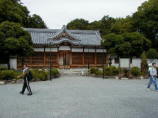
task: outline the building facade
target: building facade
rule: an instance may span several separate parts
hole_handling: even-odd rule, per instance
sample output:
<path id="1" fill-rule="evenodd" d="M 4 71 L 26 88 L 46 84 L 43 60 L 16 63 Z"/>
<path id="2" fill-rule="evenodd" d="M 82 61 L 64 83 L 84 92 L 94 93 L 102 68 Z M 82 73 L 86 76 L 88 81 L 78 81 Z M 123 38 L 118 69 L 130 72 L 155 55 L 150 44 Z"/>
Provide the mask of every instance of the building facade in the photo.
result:
<path id="1" fill-rule="evenodd" d="M 99 31 L 89 30 L 68 30 L 64 25 L 62 29 L 39 29 L 25 28 L 25 30 L 29 32 L 31 36 L 33 44 L 34 49 L 34 53 L 32 56 L 23 58 L 22 57 L 18 57 L 17 64 L 18 68 L 22 68 L 22 64 L 27 63 L 29 67 L 36 68 L 46 68 L 50 66 L 52 67 L 61 68 L 71 68 L 92 67 L 99 67 L 104 65 L 102 64 L 106 64 L 109 63 L 105 60 L 107 60 L 106 50 L 101 46 L 101 41 L 102 39 L 100 35 Z"/>

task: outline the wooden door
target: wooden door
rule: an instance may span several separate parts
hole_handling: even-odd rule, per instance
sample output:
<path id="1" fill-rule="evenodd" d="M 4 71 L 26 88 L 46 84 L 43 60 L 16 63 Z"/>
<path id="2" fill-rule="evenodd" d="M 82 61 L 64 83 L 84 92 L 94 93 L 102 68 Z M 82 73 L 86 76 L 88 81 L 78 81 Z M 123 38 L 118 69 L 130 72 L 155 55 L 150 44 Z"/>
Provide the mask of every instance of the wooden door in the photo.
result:
<path id="1" fill-rule="evenodd" d="M 59 52 L 59 67 L 62 68 L 70 68 L 70 57 L 71 53 L 68 51 L 61 51 L 63 52 Z"/>

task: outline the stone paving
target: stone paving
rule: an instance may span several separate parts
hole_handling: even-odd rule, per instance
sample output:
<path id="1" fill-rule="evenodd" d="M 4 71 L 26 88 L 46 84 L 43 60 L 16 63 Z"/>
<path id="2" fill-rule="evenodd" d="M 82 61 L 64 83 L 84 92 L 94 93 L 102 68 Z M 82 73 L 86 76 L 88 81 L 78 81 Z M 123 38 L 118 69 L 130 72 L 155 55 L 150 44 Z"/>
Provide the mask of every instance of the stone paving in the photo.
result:
<path id="1" fill-rule="evenodd" d="M 21 90 L 22 84 L 2 85 L 0 87 L 0 118 L 158 118 L 158 92 L 146 88 L 148 80 L 121 80 L 105 79 L 89 77 L 75 76 L 62 76 L 61 78 L 52 80 L 53 81 L 37 82 L 31 83 L 33 94 L 32 96 L 20 95 L 19 92 Z"/>

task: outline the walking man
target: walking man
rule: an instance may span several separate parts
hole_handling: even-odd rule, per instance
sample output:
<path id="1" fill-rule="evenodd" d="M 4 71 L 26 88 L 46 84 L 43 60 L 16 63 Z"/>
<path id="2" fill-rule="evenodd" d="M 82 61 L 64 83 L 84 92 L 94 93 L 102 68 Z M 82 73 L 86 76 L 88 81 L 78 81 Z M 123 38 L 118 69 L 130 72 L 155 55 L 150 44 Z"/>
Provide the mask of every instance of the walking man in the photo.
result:
<path id="1" fill-rule="evenodd" d="M 29 79 L 30 81 L 29 76 L 29 72 L 30 74 L 29 69 L 25 63 L 22 76 L 24 81 L 23 83 L 23 87 L 21 92 L 19 93 L 23 95 L 25 91 L 26 87 L 29 93 L 26 95 L 32 95 L 32 93 L 29 83 Z"/>
<path id="2" fill-rule="evenodd" d="M 149 82 L 147 88 L 150 88 L 151 85 L 154 84 L 156 92 L 158 90 L 157 81 L 157 74 L 156 63 L 152 63 L 152 67 L 149 67 Z"/>

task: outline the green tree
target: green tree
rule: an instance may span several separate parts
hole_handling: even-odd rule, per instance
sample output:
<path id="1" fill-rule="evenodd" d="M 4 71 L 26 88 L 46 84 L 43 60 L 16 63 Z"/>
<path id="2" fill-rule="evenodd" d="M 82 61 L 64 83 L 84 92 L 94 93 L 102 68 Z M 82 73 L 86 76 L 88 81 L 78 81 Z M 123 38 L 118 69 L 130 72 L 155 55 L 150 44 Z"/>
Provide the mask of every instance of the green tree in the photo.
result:
<path id="1" fill-rule="evenodd" d="M 128 32 L 133 32 L 134 30 L 133 25 L 132 18 L 128 16 L 129 17 L 123 18 L 119 18 L 115 19 L 116 21 L 116 22 L 112 24 L 111 28 L 111 32 L 118 34 L 120 34 Z"/>
<path id="2" fill-rule="evenodd" d="M 121 35 L 115 34 L 113 33 L 103 36 L 104 41 L 103 39 L 102 44 L 102 45 L 107 49 L 108 53 L 120 56 L 121 57 L 130 57 L 128 56 L 132 57 L 137 56 L 135 57 L 140 57 L 140 55 L 141 55 L 143 51 L 147 51 L 150 48 L 151 42 L 141 34 L 137 32 L 134 32 L 130 33 L 125 33 Z"/>
<path id="3" fill-rule="evenodd" d="M 1 23 L 0 26 L 0 34 L 2 37 L 0 39 L 0 45 L 1 43 L 0 52 L 1 54 L 7 56 L 9 59 L 9 56 L 13 55 L 26 56 L 33 52 L 31 37 L 29 33 L 23 29 L 21 27 L 19 24 L 14 23 L 6 21 L 6 22 Z"/>
<path id="4" fill-rule="evenodd" d="M 111 33 L 111 28 L 113 23 L 114 24 L 116 22 L 114 18 L 108 16 L 104 16 L 100 21 L 101 25 L 100 23 L 100 31 L 102 35 L 105 35 Z"/>
<path id="5" fill-rule="evenodd" d="M 112 55 L 116 55 L 116 48 L 117 46 L 122 44 L 124 41 L 122 36 L 121 35 L 113 34 L 115 33 L 110 33 L 110 34 L 103 36 L 104 41 L 103 39 L 102 41 L 102 45 L 107 49 L 107 53 L 111 54 Z"/>
<path id="6" fill-rule="evenodd" d="M 41 17 L 35 14 L 33 16 L 29 16 L 28 19 L 26 27 L 33 28 L 47 28 L 45 23 L 44 22 Z"/>
<path id="7" fill-rule="evenodd" d="M 18 23 L 22 25 L 24 27 L 29 27 L 33 28 L 31 27 L 38 28 L 46 28 L 46 26 L 40 17 L 37 15 L 30 16 L 27 7 L 23 6 L 20 1 L 21 0 L 0 0 L 0 23 L 5 22 L 3 21 L 8 21 Z M 32 24 L 36 24 L 37 25 L 32 25 Z"/>
<path id="8" fill-rule="evenodd" d="M 89 21 L 82 19 L 76 19 L 72 21 L 67 24 L 67 28 L 69 29 L 73 29 L 74 30 L 75 29 L 84 30 L 88 29 Z"/>
<path id="9" fill-rule="evenodd" d="M 146 75 L 148 71 L 148 67 L 147 58 L 145 52 L 143 52 L 141 56 L 141 71 L 144 76 Z"/>
<path id="10" fill-rule="evenodd" d="M 151 41 L 144 37 L 145 36 L 137 32 L 133 32 L 131 33 L 126 33 L 122 34 L 123 37 L 125 42 L 129 42 L 131 44 L 131 48 L 129 56 L 130 55 L 132 58 L 133 56 L 140 57 L 141 54 L 143 54 L 141 53 L 148 50 L 151 46 Z"/>
<path id="11" fill-rule="evenodd" d="M 149 49 L 146 53 L 147 57 L 150 59 L 157 59 L 158 57 L 158 53 L 156 49 L 150 48 L 152 49 Z"/>
<path id="12" fill-rule="evenodd" d="M 100 30 L 101 22 L 99 21 L 95 21 L 90 23 L 89 24 L 88 29 L 93 30 Z"/>
<path id="13" fill-rule="evenodd" d="M 145 2 L 144 2 L 138 9 L 136 13 L 133 14 L 134 28 L 135 26 L 136 30 L 142 33 L 149 39 L 152 41 L 152 46 L 153 48 L 157 48 L 158 49 L 157 47 L 158 43 L 158 21 L 157 23 L 158 19 L 158 1 L 156 0 L 149 0 Z"/>

